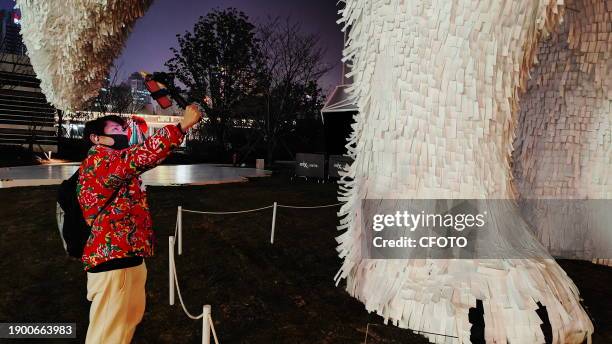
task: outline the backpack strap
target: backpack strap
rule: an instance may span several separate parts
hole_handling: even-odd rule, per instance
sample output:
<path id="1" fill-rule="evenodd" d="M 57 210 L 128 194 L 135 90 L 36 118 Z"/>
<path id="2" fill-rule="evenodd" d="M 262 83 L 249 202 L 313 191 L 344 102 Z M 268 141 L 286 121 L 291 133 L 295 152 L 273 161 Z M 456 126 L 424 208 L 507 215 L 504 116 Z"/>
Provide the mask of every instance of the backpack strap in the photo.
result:
<path id="1" fill-rule="evenodd" d="M 122 187 L 125 185 L 123 184 L 121 184 L 121 186 L 115 190 L 111 196 L 97 214 L 93 221 L 92 220 L 92 225 L 106 208 L 114 201 Z"/>
<path id="2" fill-rule="evenodd" d="M 119 192 L 123 186 L 129 184 L 129 182 L 127 183 L 123 183 L 116 189 L 114 191 L 110 198 L 108 199 L 104 205 L 96 215 L 92 221 L 92 225 L 106 208 L 112 203 L 117 196 Z M 72 179 L 75 178 L 75 181 L 78 185 L 79 173 L 79 169 L 77 169 L 77 171 L 68 179 Z"/>

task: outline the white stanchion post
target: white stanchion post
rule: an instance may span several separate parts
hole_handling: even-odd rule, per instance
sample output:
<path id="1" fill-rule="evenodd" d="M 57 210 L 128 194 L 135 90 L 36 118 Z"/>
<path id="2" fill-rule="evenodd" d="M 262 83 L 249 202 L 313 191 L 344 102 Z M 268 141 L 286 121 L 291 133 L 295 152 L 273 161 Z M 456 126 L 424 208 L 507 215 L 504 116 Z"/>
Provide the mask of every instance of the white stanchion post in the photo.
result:
<path id="1" fill-rule="evenodd" d="M 203 323 L 202 332 L 202 344 L 210 344 L 210 334 L 211 330 L 209 321 L 209 317 L 211 317 L 211 306 L 209 305 L 204 305 L 203 308 L 203 315 L 202 319 Z"/>
<path id="2" fill-rule="evenodd" d="M 272 221 L 271 228 L 271 232 L 270 243 L 272 244 L 274 243 L 275 225 L 276 216 L 277 208 L 277 202 L 274 202 L 273 207 Z"/>
<path id="3" fill-rule="evenodd" d="M 177 216 L 178 216 L 177 220 L 178 224 L 178 255 L 182 255 L 182 206 L 178 206 L 178 211 Z"/>
<path id="4" fill-rule="evenodd" d="M 173 236 L 169 236 L 169 289 L 169 303 L 171 306 L 174 305 L 174 299 L 175 295 L 174 288 L 174 238 Z"/>

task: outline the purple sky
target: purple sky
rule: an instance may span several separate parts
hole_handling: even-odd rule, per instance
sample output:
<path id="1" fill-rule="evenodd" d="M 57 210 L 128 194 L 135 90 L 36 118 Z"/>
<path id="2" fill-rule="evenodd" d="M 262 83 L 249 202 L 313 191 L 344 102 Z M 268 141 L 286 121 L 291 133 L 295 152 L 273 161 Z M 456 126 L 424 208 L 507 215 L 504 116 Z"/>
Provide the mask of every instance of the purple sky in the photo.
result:
<path id="1" fill-rule="evenodd" d="M 156 0 L 145 15 L 136 24 L 133 31 L 116 63 L 125 77 L 131 73 L 139 70 L 158 71 L 164 69 L 163 64 L 172 56 L 169 48 L 177 44 L 176 34 L 182 34 L 187 30 L 191 30 L 200 16 L 204 15 L 214 8 L 234 7 L 245 12 L 253 23 L 266 20 L 268 16 L 290 17 L 295 21 L 300 22 L 305 32 L 318 33 L 321 37 L 321 46 L 327 50 L 324 62 L 335 67 L 329 73 L 321 78 L 320 85 L 327 91 L 338 83 L 341 77 L 341 67 L 340 62 L 343 36 L 336 21 L 338 17 L 336 5 L 336 0 L 310 0 L 306 1 L 286 0 Z M 11 8 L 14 0 L 0 0 L 1 8 Z"/>

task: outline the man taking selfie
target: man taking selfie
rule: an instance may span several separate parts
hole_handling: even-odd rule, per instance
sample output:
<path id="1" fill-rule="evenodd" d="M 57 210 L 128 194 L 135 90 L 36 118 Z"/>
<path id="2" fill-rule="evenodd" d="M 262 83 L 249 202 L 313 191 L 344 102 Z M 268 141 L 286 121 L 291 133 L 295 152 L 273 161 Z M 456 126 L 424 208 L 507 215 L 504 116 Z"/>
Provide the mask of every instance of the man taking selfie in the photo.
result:
<path id="1" fill-rule="evenodd" d="M 77 188 L 78 200 L 85 220 L 91 228 L 91 234 L 85 245 L 82 258 L 87 276 L 87 298 L 91 303 L 86 343 L 129 343 L 144 313 L 146 297 L 145 286 L 147 271 L 144 259 L 154 254 L 155 239 L 145 191 L 140 175 L 160 164 L 181 142 L 186 132 L 201 119 L 201 113 L 195 105 L 190 105 L 186 109 L 180 123 L 163 127 L 142 143 L 129 147 L 126 122 L 120 116 L 105 116 L 86 123 L 83 137 L 87 145 L 92 146 L 80 166 Z"/>

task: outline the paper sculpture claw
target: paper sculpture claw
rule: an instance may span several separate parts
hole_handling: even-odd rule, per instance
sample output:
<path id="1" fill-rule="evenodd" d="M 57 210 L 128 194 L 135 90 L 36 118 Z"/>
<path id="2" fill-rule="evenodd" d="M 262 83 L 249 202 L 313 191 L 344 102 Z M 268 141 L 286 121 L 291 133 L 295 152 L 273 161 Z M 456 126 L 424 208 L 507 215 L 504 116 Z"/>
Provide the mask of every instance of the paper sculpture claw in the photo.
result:
<path id="1" fill-rule="evenodd" d="M 118 57 L 132 27 L 137 19 L 141 17 L 153 0 L 17 0 L 17 5 L 21 10 L 21 32 L 33 69 L 41 82 L 40 86 L 49 103 L 60 109 L 69 110 L 78 110 L 89 99 L 97 95 L 107 75 L 114 59 Z"/>

